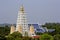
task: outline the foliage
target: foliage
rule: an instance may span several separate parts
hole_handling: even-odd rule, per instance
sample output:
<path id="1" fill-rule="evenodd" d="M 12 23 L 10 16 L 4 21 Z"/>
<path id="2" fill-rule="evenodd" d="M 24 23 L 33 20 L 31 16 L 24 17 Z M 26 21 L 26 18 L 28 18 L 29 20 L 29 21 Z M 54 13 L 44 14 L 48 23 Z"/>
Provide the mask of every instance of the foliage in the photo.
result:
<path id="1" fill-rule="evenodd" d="M 0 27 L 0 34 L 3 35 L 8 35 L 10 32 L 10 27 L 8 27 L 7 25 L 4 27 Z"/>
<path id="2" fill-rule="evenodd" d="M 4 37 L 10 33 L 10 29 L 7 25 L 3 27 L 0 27 L 0 40 L 6 40 L 6 37 Z"/>
<path id="3" fill-rule="evenodd" d="M 0 40 L 6 40 L 5 36 L 0 34 Z"/>
<path id="4" fill-rule="evenodd" d="M 29 40 L 31 38 L 27 36 L 26 36 L 21 39 L 25 40 Z"/>
<path id="5" fill-rule="evenodd" d="M 43 34 L 42 36 L 41 34 L 40 40 L 53 40 L 53 37 L 52 36 L 47 34 Z"/>
<path id="6" fill-rule="evenodd" d="M 7 36 L 7 40 L 21 40 L 22 36 L 22 34 L 18 32 L 13 32 L 15 33 L 10 34 Z"/>
<path id="7" fill-rule="evenodd" d="M 44 23 L 46 24 L 42 25 L 42 27 L 47 27 L 49 29 L 54 29 L 56 30 L 52 33 L 49 33 L 54 36 L 56 34 L 60 34 L 60 23 Z"/>
<path id="8" fill-rule="evenodd" d="M 56 34 L 55 36 L 54 34 L 54 40 L 60 40 L 60 34 Z"/>
<path id="9" fill-rule="evenodd" d="M 22 34 L 18 32 L 13 32 L 15 33 L 10 34 L 6 37 L 7 39 L 8 40 L 32 40 L 33 38 L 26 36 L 22 37 Z"/>

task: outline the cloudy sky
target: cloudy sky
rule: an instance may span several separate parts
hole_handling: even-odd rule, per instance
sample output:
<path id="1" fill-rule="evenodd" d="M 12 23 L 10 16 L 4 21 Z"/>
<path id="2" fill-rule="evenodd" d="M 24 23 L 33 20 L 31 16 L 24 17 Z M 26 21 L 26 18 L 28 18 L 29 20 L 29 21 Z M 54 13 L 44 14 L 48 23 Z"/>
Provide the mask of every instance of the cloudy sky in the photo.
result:
<path id="1" fill-rule="evenodd" d="M 25 10 L 25 11 L 27 14 L 28 23 L 36 23 L 43 24 L 47 22 L 60 22 L 60 0 L 0 0 L 0 23 L 16 23 L 18 12 L 20 8 L 20 7 L 23 3 Z"/>

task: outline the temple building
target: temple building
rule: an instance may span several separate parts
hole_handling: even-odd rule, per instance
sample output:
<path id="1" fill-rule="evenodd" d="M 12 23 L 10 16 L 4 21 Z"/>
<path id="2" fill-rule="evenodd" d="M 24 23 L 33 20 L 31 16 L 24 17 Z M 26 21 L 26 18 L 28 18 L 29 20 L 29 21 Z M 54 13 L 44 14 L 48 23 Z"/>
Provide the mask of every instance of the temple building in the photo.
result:
<path id="1" fill-rule="evenodd" d="M 16 31 L 20 32 L 24 37 L 26 34 L 26 32 L 28 36 L 32 36 L 33 35 L 34 36 L 35 35 L 35 31 L 33 25 L 30 25 L 30 29 L 28 26 L 28 22 L 26 21 L 28 21 L 26 15 L 26 13 L 25 13 L 23 5 L 19 8 L 21 9 L 18 11 L 18 16 L 16 26 L 16 28 L 11 27 L 11 32 L 9 33 L 14 33 L 12 32 Z M 16 30 L 15 31 L 15 29 L 16 29 Z"/>

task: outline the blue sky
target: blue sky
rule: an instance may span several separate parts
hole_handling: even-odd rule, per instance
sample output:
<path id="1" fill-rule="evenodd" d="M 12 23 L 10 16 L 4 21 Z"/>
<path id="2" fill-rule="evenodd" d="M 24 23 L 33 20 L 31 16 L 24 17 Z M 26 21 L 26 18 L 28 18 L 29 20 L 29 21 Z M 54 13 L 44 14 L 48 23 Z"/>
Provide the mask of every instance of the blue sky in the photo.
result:
<path id="1" fill-rule="evenodd" d="M 23 4 L 25 8 L 25 12 L 27 13 L 28 23 L 36 23 L 43 24 L 47 22 L 60 22 L 60 0 L 0 0 L 0 23 L 13 23 L 11 24 L 16 23 L 18 12 L 20 8 L 21 5 Z"/>

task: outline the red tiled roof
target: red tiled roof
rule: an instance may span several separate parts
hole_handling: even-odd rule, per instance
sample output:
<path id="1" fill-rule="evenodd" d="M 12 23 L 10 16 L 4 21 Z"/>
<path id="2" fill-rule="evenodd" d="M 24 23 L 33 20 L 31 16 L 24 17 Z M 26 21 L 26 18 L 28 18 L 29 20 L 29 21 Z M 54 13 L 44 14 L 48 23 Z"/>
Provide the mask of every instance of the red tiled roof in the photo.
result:
<path id="1" fill-rule="evenodd" d="M 40 36 L 33 36 L 33 38 L 40 38 Z"/>

